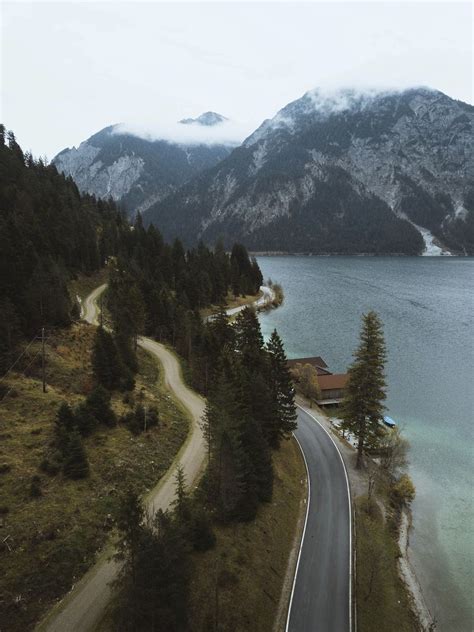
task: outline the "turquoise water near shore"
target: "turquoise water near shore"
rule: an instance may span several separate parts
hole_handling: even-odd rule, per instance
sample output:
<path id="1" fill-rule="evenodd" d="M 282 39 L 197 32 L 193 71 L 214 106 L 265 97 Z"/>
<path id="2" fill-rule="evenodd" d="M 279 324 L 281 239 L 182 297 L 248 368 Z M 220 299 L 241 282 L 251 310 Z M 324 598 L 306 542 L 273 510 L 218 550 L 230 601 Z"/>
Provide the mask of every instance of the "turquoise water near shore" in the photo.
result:
<path id="1" fill-rule="evenodd" d="M 474 439 L 474 258 L 328 257 L 258 257 L 265 280 L 269 277 L 283 285 L 286 299 L 280 308 L 260 315 L 262 330 L 266 338 L 275 327 L 282 336 L 289 358 L 322 355 L 333 372 L 344 372 L 349 365 L 358 342 L 361 314 L 371 309 L 377 311 L 383 320 L 388 352 L 387 372 L 389 413 L 402 427 L 411 444 L 410 473 L 418 490 L 414 506 L 414 528 L 411 535 L 412 559 L 430 609 L 442 631 L 467 632 L 474 628 L 474 495 L 473 491 Z"/>

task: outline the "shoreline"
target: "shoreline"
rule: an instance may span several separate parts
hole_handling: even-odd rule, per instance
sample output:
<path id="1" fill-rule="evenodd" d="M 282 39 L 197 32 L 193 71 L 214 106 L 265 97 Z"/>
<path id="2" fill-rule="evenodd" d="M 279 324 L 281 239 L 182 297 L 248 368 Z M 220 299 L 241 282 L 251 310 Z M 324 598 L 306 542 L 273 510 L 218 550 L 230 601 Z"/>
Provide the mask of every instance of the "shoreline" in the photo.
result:
<path id="1" fill-rule="evenodd" d="M 425 254 L 387 253 L 315 253 L 306 251 L 302 252 L 274 251 L 249 251 L 249 255 L 256 257 L 272 257 L 276 256 L 293 257 L 358 257 L 362 258 L 367 257 L 377 258 L 382 257 L 426 258 L 435 258 L 445 259 L 468 258 L 473 256 L 471 255 L 459 253 L 429 255 Z"/>
<path id="2" fill-rule="evenodd" d="M 400 522 L 398 541 L 401 556 L 398 561 L 398 567 L 400 576 L 407 588 L 412 598 L 414 610 L 423 632 L 429 632 L 436 629 L 436 623 L 429 609 L 424 596 L 422 587 L 415 570 L 410 560 L 410 544 L 409 537 L 412 524 L 411 513 L 403 509 Z"/>
<path id="3" fill-rule="evenodd" d="M 397 536 L 392 537 L 400 549 L 400 557 L 397 562 L 398 575 L 405 586 L 412 603 L 412 610 L 418 622 L 421 632 L 434 632 L 436 628 L 435 621 L 429 609 L 423 593 L 423 589 L 410 560 L 410 547 L 409 536 L 412 523 L 411 518 L 411 512 L 403 509 Z M 357 497 L 366 493 L 367 485 L 366 476 L 363 471 L 356 470 L 353 461 L 355 449 L 349 442 L 345 441 L 335 429 L 331 420 L 324 412 L 316 406 L 312 408 L 313 415 L 317 410 L 320 421 L 324 423 L 325 427 L 338 442 L 338 446 L 345 462 L 350 482 L 352 497 L 353 502 Z M 306 401 L 300 394 L 297 400 L 306 407 Z"/>

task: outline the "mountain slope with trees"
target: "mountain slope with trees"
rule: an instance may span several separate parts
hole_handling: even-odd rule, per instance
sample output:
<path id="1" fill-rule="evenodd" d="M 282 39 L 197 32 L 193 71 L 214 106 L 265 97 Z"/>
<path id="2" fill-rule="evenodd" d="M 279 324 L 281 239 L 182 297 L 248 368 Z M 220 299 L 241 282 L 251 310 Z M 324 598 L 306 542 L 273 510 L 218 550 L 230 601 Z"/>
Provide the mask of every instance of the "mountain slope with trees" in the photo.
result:
<path id="1" fill-rule="evenodd" d="M 198 238 L 212 243 L 220 236 L 227 240 L 237 238 L 252 250 L 327 253 L 422 254 L 424 243 L 417 225 L 429 230 L 442 243 L 459 253 L 474 253 L 473 217 L 474 167 L 473 136 L 474 107 L 452 99 L 436 90 L 415 88 L 403 91 L 362 93 L 350 89 L 330 93 L 314 90 L 284 107 L 273 119 L 265 121 L 244 143 L 222 162 L 185 185 L 176 193 L 149 209 L 144 219 L 159 226 L 168 239 L 178 235 L 190 245 Z"/>
<path id="2" fill-rule="evenodd" d="M 59 171 L 72 177 L 81 191 L 105 199 L 111 197 L 130 215 L 134 216 L 136 212 L 143 212 L 153 204 L 175 191 L 184 183 L 204 170 L 212 167 L 226 157 L 234 147 L 224 142 L 214 143 L 183 142 L 144 138 L 130 132 L 120 125 L 112 125 L 101 130 L 80 144 L 78 148 L 66 148 L 52 160 Z M 209 111 L 194 119 L 186 119 L 178 122 L 184 126 L 203 129 L 220 125 L 228 120 L 218 114 Z"/>
<path id="3" fill-rule="evenodd" d="M 72 180 L 59 174 L 54 166 L 45 164 L 22 151 L 11 132 L 6 133 L 2 125 L 0 131 L 0 367 L 5 368 L 13 356 L 18 342 L 23 335 L 30 337 L 38 333 L 41 327 L 66 326 L 78 315 L 78 305 L 69 295 L 67 283 L 79 273 L 90 274 L 102 267 L 107 257 L 116 253 L 124 232 L 130 229 L 113 204 L 80 193 Z"/>
<path id="4" fill-rule="evenodd" d="M 227 295 L 257 294 L 263 274 L 244 246 L 235 243 L 228 253 L 220 242 L 211 250 L 202 243 L 187 252 L 179 240 L 167 245 L 154 226 L 144 227 L 139 214 L 131 227 L 111 201 L 104 202 L 80 193 L 70 178 L 22 153 L 11 132 L 0 148 L 1 218 L 10 240 L 0 257 L 4 277 L 2 326 L 10 336 L 1 357 L 7 371 L 2 380 L 0 407 L 7 415 L 0 420 L 2 427 L 22 426 L 20 446 L 8 431 L 5 436 L 12 441 L 8 462 L 0 474 L 7 474 L 8 504 L 0 505 L 3 525 L 16 530 L 19 545 L 26 556 L 9 556 L 8 585 L 0 583 L 0 601 L 5 604 L 12 629 L 30 629 L 43 604 L 59 596 L 93 560 L 93 553 L 113 524 L 112 512 L 105 517 L 106 527 L 97 526 L 105 509 L 115 512 L 116 502 L 93 491 L 86 523 L 78 518 L 70 540 L 52 524 L 59 519 L 49 502 L 42 502 L 43 493 L 60 506 L 61 493 L 73 500 L 70 510 L 83 512 L 83 495 L 105 480 L 121 488 L 131 482 L 135 496 L 174 456 L 184 433 L 168 416 L 172 403 L 164 404 L 162 389 L 155 393 L 142 383 L 145 358 L 138 348 L 138 338 L 144 334 L 172 345 L 181 357 L 186 375 L 196 389 L 209 397 L 204 425 L 210 462 L 192 513 L 185 499 L 183 480 L 175 509 L 184 535 L 173 536 L 171 515 L 158 514 L 158 535 L 141 529 L 136 550 L 127 536 L 121 549 L 125 559 L 133 560 L 124 566 L 121 629 L 137 629 L 143 621 L 154 622 L 158 607 L 164 630 L 183 629 L 187 605 L 182 600 L 158 599 L 160 587 L 169 580 L 186 595 L 186 569 L 189 541 L 197 552 L 212 545 L 211 522 L 253 522 L 262 503 L 271 503 L 274 481 L 273 455 L 295 427 L 294 393 L 281 340 L 275 331 L 266 345 L 253 309 L 245 308 L 231 325 L 223 309 L 212 319 L 203 322 L 199 310 L 219 303 L 224 308 Z M 110 329 L 100 326 L 92 333 L 89 326 L 78 322 L 78 304 L 70 295 L 70 283 L 78 274 L 95 272 L 106 263 L 109 277 L 105 302 Z M 133 607 L 137 576 L 146 577 L 160 569 L 150 612 Z M 142 467 L 131 467 L 129 459 L 158 433 L 160 459 L 147 458 Z M 48 560 L 47 583 L 38 586 L 38 563 L 28 570 L 24 564 L 29 551 L 38 547 L 37 554 Z M 33 501 L 41 515 L 41 532 L 35 534 L 20 520 L 23 507 Z M 72 339 L 80 349 L 81 360 L 63 374 L 51 360 L 54 338 L 56 355 L 72 359 Z M 41 390 L 38 329 L 47 329 L 46 350 L 48 361 L 46 388 Z M 169 577 L 161 566 L 169 559 L 183 570 Z M 12 366 L 10 361 L 32 351 L 34 361 Z M 139 513 L 138 503 L 128 505 L 133 515 L 125 515 L 130 526 Z M 124 442 L 136 446 L 125 459 L 121 452 Z M 15 595 L 24 591 L 24 607 L 16 608 Z M 126 529 L 119 510 L 115 521 L 120 532 Z M 25 466 L 11 458 L 26 450 Z M 28 467 L 18 487 L 15 476 L 22 467 Z M 32 418 L 23 405 L 35 400 Z M 6 546 L 10 554 L 17 545 L 14 540 Z M 68 555 L 57 553 L 64 543 Z M 88 541 L 80 540 L 82 528 Z"/>

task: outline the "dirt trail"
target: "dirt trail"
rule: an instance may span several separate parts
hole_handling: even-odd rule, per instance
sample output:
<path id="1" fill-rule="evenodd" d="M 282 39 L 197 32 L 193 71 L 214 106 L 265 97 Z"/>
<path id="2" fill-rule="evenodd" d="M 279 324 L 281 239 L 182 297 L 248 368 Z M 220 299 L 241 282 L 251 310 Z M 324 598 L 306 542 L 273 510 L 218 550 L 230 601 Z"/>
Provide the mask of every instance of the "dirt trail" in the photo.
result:
<path id="1" fill-rule="evenodd" d="M 203 468 L 206 454 L 204 438 L 200 426 L 200 421 L 205 409 L 205 401 L 184 384 L 178 359 L 172 352 L 162 345 L 150 339 L 141 337 L 139 341 L 140 346 L 157 358 L 163 367 L 165 384 L 175 398 L 189 413 L 191 420 L 190 430 L 187 439 L 169 470 L 147 497 L 147 505 L 149 513 L 153 513 L 160 509 L 167 509 L 174 498 L 175 492 L 174 477 L 178 464 L 182 465 L 188 485 L 194 484 Z M 118 562 L 108 560 L 113 551 L 109 549 L 103 553 L 97 562 L 70 592 L 48 615 L 36 629 L 45 632 L 90 632 L 96 629 L 111 598 L 110 582 L 115 579 L 120 568 Z M 103 285 L 94 290 L 84 301 L 83 310 L 83 318 L 90 323 L 96 325 L 98 316 L 97 299 L 107 286 Z"/>

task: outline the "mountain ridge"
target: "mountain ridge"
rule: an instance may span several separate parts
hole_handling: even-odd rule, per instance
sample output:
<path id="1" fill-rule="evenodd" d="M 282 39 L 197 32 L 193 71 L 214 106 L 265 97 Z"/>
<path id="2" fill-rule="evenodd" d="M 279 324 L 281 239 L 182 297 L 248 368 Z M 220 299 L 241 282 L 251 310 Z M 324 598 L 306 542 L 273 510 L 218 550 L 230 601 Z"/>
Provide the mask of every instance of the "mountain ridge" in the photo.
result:
<path id="1" fill-rule="evenodd" d="M 100 198 L 111 198 L 118 203 L 132 216 L 139 212 L 143 212 L 151 206 L 179 188 L 183 184 L 203 170 L 215 165 L 230 153 L 233 146 L 225 143 L 208 144 L 175 142 L 163 139 L 145 138 L 131 132 L 121 124 L 115 124 L 104 128 L 81 143 L 78 147 L 67 148 L 58 153 L 52 161 L 59 171 L 73 178 L 81 192 L 92 194 Z M 194 119 L 192 124 L 183 124 L 183 127 L 195 127 L 209 128 L 228 120 L 220 114 L 207 112 Z"/>
<path id="2" fill-rule="evenodd" d="M 328 95 L 319 90 L 310 91 L 281 109 L 273 119 L 268 119 L 221 163 L 196 177 L 167 199 L 151 208 L 144 216 L 145 223 L 156 222 L 168 237 L 178 235 L 186 240 L 200 239 L 211 241 L 222 235 L 227 240 L 232 232 L 252 250 L 307 251 L 326 254 L 333 252 L 352 252 L 421 254 L 423 246 L 418 225 L 431 232 L 440 243 L 459 253 L 473 252 L 474 173 L 473 140 L 474 108 L 429 88 L 364 93 L 345 89 Z M 394 232 L 387 236 L 386 225 Z"/>

